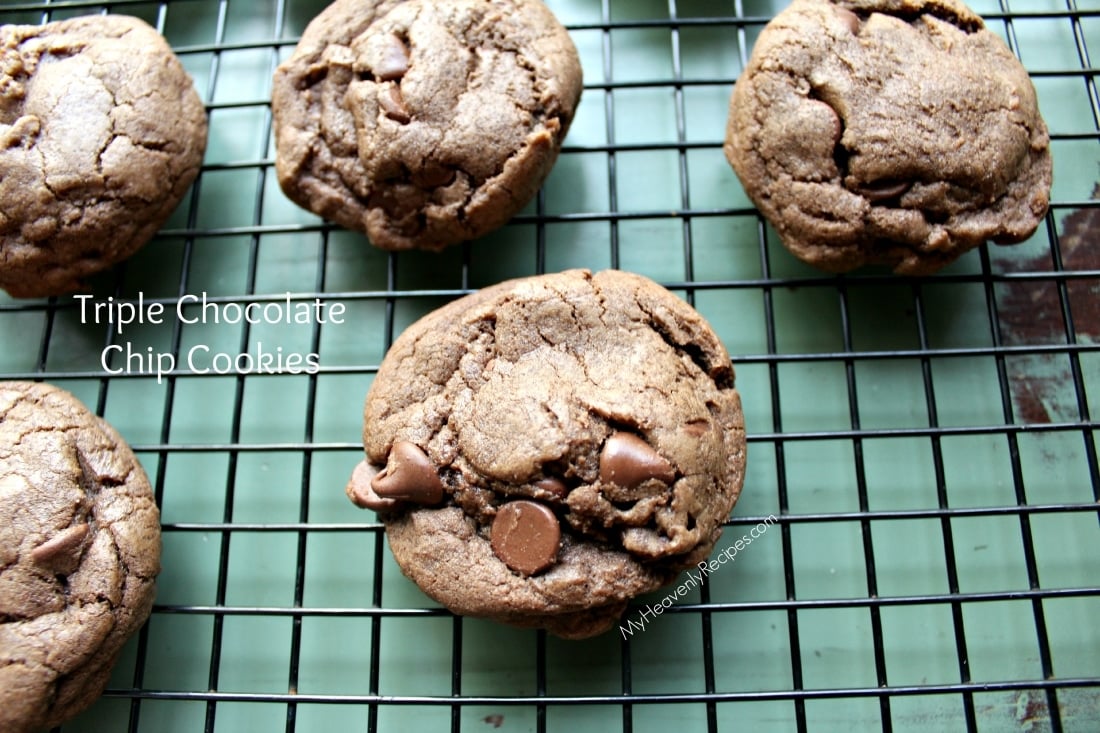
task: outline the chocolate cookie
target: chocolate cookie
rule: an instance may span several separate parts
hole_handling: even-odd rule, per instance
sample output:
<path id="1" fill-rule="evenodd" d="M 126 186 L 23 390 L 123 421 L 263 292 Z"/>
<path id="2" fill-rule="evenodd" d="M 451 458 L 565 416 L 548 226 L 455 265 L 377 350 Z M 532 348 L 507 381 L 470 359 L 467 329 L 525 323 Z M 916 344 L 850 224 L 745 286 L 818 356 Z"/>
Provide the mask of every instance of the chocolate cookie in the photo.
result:
<path id="1" fill-rule="evenodd" d="M 827 271 L 843 272 L 871 262 L 889 265 L 899 274 L 915 275 L 933 272 L 984 241 L 1013 244 L 1032 235 L 1048 208 L 1052 169 L 1047 128 L 1040 115 L 1034 88 L 1024 68 L 999 37 L 985 28 L 980 17 L 958 0 L 796 0 L 764 28 L 732 93 L 725 152 L 750 197 L 795 256 Z"/>
<path id="2" fill-rule="evenodd" d="M 664 585 L 708 556 L 741 489 L 745 459 L 743 418 L 729 355 L 706 322 L 684 301 L 642 276 L 615 271 L 571 271 L 501 283 L 451 303 L 410 326 L 389 350 L 366 396 L 364 434 L 365 456 L 346 487 L 353 503 L 379 512 L 397 563 L 425 592 L 454 611 L 577 638 L 598 634 L 614 624 L 631 598 Z"/>
<path id="3" fill-rule="evenodd" d="M 55 295 L 83 288 L 85 279 L 132 255 L 152 237 L 175 208 L 198 173 L 206 144 L 207 126 L 204 108 L 191 80 L 163 37 L 141 20 L 123 16 L 87 16 L 35 26 L 0 26 L 0 286 L 16 297 Z"/>
<path id="4" fill-rule="evenodd" d="M 101 694 L 120 649 L 150 614 L 160 556 L 160 517 L 145 473 L 126 443 L 107 423 L 93 414 L 70 393 L 50 385 L 21 382 L 0 382 L 0 731 L 20 733 L 52 728 L 87 707 Z"/>
<path id="5" fill-rule="evenodd" d="M 483 235 L 505 223 L 533 197 L 555 161 L 581 95 L 582 77 L 577 51 L 565 29 L 539 0 L 337 0 L 310 23 L 292 56 L 276 70 L 273 92 L 278 179 L 287 196 L 299 205 L 346 228 L 366 233 L 373 244 L 388 251 L 415 248 L 435 250 Z"/>

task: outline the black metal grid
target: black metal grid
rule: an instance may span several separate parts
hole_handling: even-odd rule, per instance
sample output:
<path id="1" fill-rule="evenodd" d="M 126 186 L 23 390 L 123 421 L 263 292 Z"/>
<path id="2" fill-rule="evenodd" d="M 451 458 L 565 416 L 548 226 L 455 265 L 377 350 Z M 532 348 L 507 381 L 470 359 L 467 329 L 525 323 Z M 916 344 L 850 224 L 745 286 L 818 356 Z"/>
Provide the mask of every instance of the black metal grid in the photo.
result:
<path id="1" fill-rule="evenodd" d="M 288 385 L 286 412 L 301 412 L 300 436 L 266 431 L 247 415 L 253 399 L 283 395 L 280 379 L 261 375 L 197 376 L 178 369 L 155 388 L 149 374 L 110 374 L 85 357 L 125 338 L 113 327 L 86 329 L 102 340 L 83 345 L 73 332 L 73 300 L 0 301 L 4 351 L 27 353 L 0 377 L 49 380 L 77 391 L 102 415 L 128 426 L 165 510 L 165 545 L 209 540 L 209 591 L 171 588 L 182 579 L 167 568 L 153 617 L 124 658 L 102 703 L 63 730 L 164 730 L 323 729 L 305 712 L 347 710 L 363 730 L 424 727 L 475 730 L 519 721 L 530 730 L 618 726 L 627 731 L 655 728 L 670 706 L 686 730 L 952 727 L 973 730 L 1095 730 L 1100 720 L 1100 644 L 1094 624 L 1100 605 L 1100 556 L 1095 555 L 1100 483 L 1090 399 L 1097 389 L 1095 300 L 1100 283 L 1093 198 L 1057 188 L 1043 231 L 1016 251 L 983 248 L 934 278 L 904 281 L 879 272 L 827 277 L 792 262 L 742 195 L 719 206 L 694 171 L 721 155 L 721 126 L 697 134 L 693 92 L 728 94 L 756 35 L 778 7 L 751 2 L 593 2 L 565 19 L 586 58 L 585 106 L 548 187 L 500 236 L 437 256 L 358 254 L 359 243 L 321 222 L 270 221 L 280 195 L 273 180 L 267 88 L 225 96 L 243 58 L 269 75 L 322 3 L 193 0 L 168 3 L 3 3 L 0 22 L 34 22 L 103 10 L 141 15 L 172 39 L 177 18 L 194 15 L 210 25 L 210 40 L 173 44 L 198 81 L 216 132 L 246 129 L 234 155 L 210 156 L 188 200 L 150 248 L 97 285 L 97 294 L 125 299 L 144 289 L 169 306 L 213 280 L 201 262 L 217 247 L 244 279 L 219 286 L 214 302 L 275 301 L 282 290 L 263 282 L 266 256 L 289 250 L 313 281 L 294 289 L 294 299 L 347 303 L 367 316 L 361 349 L 314 323 L 301 348 L 322 354 L 322 370 Z M 504 274 L 533 274 L 574 264 L 644 269 L 723 324 L 731 304 L 752 306 L 723 329 L 738 368 L 749 430 L 751 476 L 726 536 L 739 536 L 775 513 L 779 535 L 737 567 L 769 558 L 779 569 L 773 595 L 732 588 L 719 577 L 660 617 L 694 682 L 647 644 L 655 631 L 569 646 L 536 632 L 505 636 L 520 645 L 520 687 L 480 682 L 481 645 L 496 632 L 416 600 L 390 568 L 381 527 L 362 514 L 339 519 L 317 498 L 341 488 L 319 480 L 322 463 L 353 465 L 358 436 L 325 426 L 338 402 L 359 402 L 385 348 L 413 317 Z M 1038 86 L 1077 86 L 1085 115 L 1051 109 L 1057 178 L 1082 150 L 1094 169 L 1100 156 L 1100 101 L 1091 54 L 1100 42 L 1100 7 L 1071 2 L 1061 6 L 1015 3 L 979 9 L 1027 64 Z M 331 621 L 367 640 L 364 683 L 354 689 L 310 687 L 308 653 Z M 365 587 L 359 604 L 328 605 L 310 600 L 316 547 L 330 538 L 343 548 L 363 537 Z M 235 548 L 270 539 L 291 559 L 289 596 L 274 604 L 234 592 L 247 578 L 234 563 Z M 1013 526 L 1023 570 L 1007 582 L 980 590 L 970 563 L 971 522 Z M 950 671 L 930 680 L 911 678 L 899 653 L 898 621 L 939 615 Z M 396 657 L 386 640 L 424 635 L 443 644 L 443 686 L 395 689 L 387 684 Z M 929 551 L 941 558 L 942 588 L 896 592 L 899 550 L 888 536 L 911 525 L 940 540 Z M 756 668 L 763 660 L 731 655 L 758 616 L 787 624 L 775 649 L 787 674 L 783 686 L 736 684 L 735 668 Z M 249 625 L 278 630 L 287 652 L 274 687 L 255 673 L 231 680 Z M 850 565 L 837 568 L 857 592 L 819 592 L 805 544 L 851 531 Z M 175 662 L 158 627 L 198 631 L 180 643 L 205 649 L 205 672 L 190 685 L 163 685 L 154 669 Z M 297 492 L 275 519 L 252 510 L 247 472 L 259 460 L 286 468 L 273 479 Z M 636 158 L 663 155 L 676 179 L 671 209 L 637 204 Z M 670 68 L 659 78 L 624 78 L 616 58 L 659 37 L 667 40 Z M 1061 28 L 1078 63 L 1053 68 L 1021 51 L 1036 24 Z M 663 97 L 672 115 L 671 135 L 633 139 L 632 95 Z M 924 462 L 911 484 L 924 501 L 890 503 L 882 468 L 895 460 L 904 473 L 912 445 Z M 1019 623 L 989 634 L 986 622 L 1016 619 L 1034 636 L 1032 673 L 987 669 L 1015 655 Z M 980 490 L 983 477 L 959 480 L 971 445 L 1005 486 L 999 498 L 959 496 L 957 487 Z M 807 454 L 843 476 L 836 499 L 814 500 L 801 473 Z M 900 372 L 914 377 L 909 418 L 865 385 L 884 373 L 887 388 Z M 1031 441 L 1051 437 L 1067 449 L 1045 467 L 1072 483 L 1062 493 L 1030 464 Z M 593 159 L 601 188 L 578 209 L 556 201 Z M 182 472 L 218 484 L 205 514 L 172 513 L 189 501 Z M 733 71 L 700 71 L 685 59 L 701 32 Z M 182 323 L 138 335 L 180 357 L 192 340 Z M 1021 388 L 1053 365 L 1060 380 L 1038 413 Z M 956 406 L 969 365 L 979 366 L 992 400 Z M 857 622 L 831 652 L 817 639 L 821 616 Z M 818 378 L 834 389 L 833 412 L 801 409 Z M 669 236 L 681 246 L 672 259 L 636 259 L 656 238 Z M 1049 554 L 1050 534 L 1094 543 L 1064 550 L 1070 570 Z M 808 308 L 822 308 L 826 339 L 797 330 Z M 251 205 L 222 212 L 216 199 L 239 184 Z M 601 664 L 593 689 L 577 690 L 564 680 Z M 243 33 L 254 7 L 271 20 L 268 35 Z M 596 246 L 563 255 L 561 242 L 595 233 Z M 245 326 L 226 348 L 246 352 L 257 336 Z M 747 267 L 728 276 L 721 247 Z M 1074 644 L 1093 662 L 1064 664 Z M 720 227 L 736 233 L 716 247 L 710 239 Z M 205 411 L 199 421 L 186 408 L 195 401 Z M 1067 617 L 1082 625 L 1069 633 L 1060 625 Z M 866 650 L 860 671 L 849 663 Z"/>

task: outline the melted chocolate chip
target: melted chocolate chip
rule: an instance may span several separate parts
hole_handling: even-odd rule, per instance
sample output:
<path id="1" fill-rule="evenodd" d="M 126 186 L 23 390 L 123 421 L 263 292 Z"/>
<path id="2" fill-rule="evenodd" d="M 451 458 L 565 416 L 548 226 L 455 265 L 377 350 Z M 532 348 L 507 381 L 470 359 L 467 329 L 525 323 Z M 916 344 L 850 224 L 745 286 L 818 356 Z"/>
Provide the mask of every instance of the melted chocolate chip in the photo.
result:
<path id="1" fill-rule="evenodd" d="M 556 498 L 564 499 L 567 495 L 569 490 L 565 483 L 559 479 L 550 477 L 535 481 L 533 486 L 551 495 Z"/>
<path id="2" fill-rule="evenodd" d="M 397 506 L 398 502 L 393 499 L 389 499 L 378 496 L 371 487 L 371 482 L 380 471 L 377 467 L 364 460 L 356 466 L 346 487 L 345 492 L 354 504 L 360 507 L 378 512 L 391 510 Z"/>
<path id="3" fill-rule="evenodd" d="M 841 20 L 846 24 L 853 35 L 858 35 L 861 27 L 861 21 L 858 15 L 854 12 L 847 8 L 837 6 L 834 10 Z"/>
<path id="4" fill-rule="evenodd" d="M 391 33 L 388 38 L 380 61 L 372 70 L 376 79 L 383 81 L 400 79 L 409 69 L 409 52 L 407 47 L 400 37 Z"/>
<path id="5" fill-rule="evenodd" d="M 878 203 L 899 197 L 907 191 L 911 185 L 909 182 L 876 182 L 874 183 L 857 186 L 853 190 L 857 193 L 863 196 L 873 203 Z"/>
<path id="6" fill-rule="evenodd" d="M 402 124 L 406 124 L 411 121 L 411 115 L 406 105 L 401 91 L 399 87 L 395 85 L 389 85 L 379 91 L 379 102 L 386 116 Z"/>
<path id="7" fill-rule="evenodd" d="M 387 466 L 370 481 L 370 486 L 376 495 L 384 499 L 402 500 L 427 505 L 437 504 L 443 499 L 444 488 L 437 471 L 427 454 L 416 444 L 406 441 L 398 441 L 393 444 L 388 459 Z"/>
<path id="8" fill-rule="evenodd" d="M 600 455 L 600 480 L 606 483 L 612 483 L 627 488 L 633 488 L 652 477 L 670 485 L 675 479 L 675 471 L 672 464 L 641 438 L 631 433 L 615 432 L 608 438 Z"/>
<path id="9" fill-rule="evenodd" d="M 412 170 L 412 179 L 415 184 L 427 188 L 435 188 L 449 185 L 455 180 L 456 174 L 456 170 L 440 164 L 435 164 L 430 161 L 425 161 L 424 167 Z"/>
<path id="10" fill-rule="evenodd" d="M 79 564 L 79 558 L 83 551 L 83 545 L 90 532 L 90 526 L 86 523 L 71 526 L 59 532 L 31 552 L 31 560 L 40 565 L 55 565 L 61 562 L 74 567 Z"/>
<path id="11" fill-rule="evenodd" d="M 512 570 L 526 576 L 533 575 L 546 569 L 556 562 L 561 536 L 560 524 L 552 511 L 544 505 L 530 500 L 515 500 L 500 507 L 492 524 L 490 542 L 494 554 Z"/>

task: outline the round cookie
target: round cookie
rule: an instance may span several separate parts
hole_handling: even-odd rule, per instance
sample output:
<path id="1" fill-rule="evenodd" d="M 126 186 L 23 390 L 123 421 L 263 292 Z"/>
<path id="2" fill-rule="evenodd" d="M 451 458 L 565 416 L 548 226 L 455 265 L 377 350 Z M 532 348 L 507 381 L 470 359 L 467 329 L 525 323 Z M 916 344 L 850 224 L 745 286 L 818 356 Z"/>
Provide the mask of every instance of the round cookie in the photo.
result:
<path id="1" fill-rule="evenodd" d="M 87 707 L 102 693 L 122 645 L 146 621 L 152 606 L 161 550 L 159 516 L 146 474 L 122 438 L 71 394 L 48 384 L 0 381 L 0 731 L 22 733 L 53 728 Z"/>
<path id="2" fill-rule="evenodd" d="M 345 488 L 353 503 L 379 512 L 398 566 L 427 593 L 455 612 L 527 627 L 541 627 L 569 639 L 590 636 L 612 627 L 632 598 L 666 584 L 710 554 L 742 486 L 746 451 L 742 411 L 729 356 L 705 320 L 684 301 L 644 277 L 617 271 L 575 271 L 504 282 L 450 303 L 413 324 L 392 344 L 367 394 L 364 411 L 364 458 Z"/>
<path id="3" fill-rule="evenodd" d="M 844 272 L 865 264 L 885 264 L 904 275 L 930 274 L 986 240 L 1007 244 L 1024 240 L 1034 232 L 1048 208 L 1052 171 L 1048 133 L 1026 70 L 997 35 L 985 28 L 981 18 L 958 0 L 796 0 L 764 28 L 732 93 L 724 152 L 754 203 L 775 228 L 785 246 L 804 261 L 828 271 Z"/>
<path id="4" fill-rule="evenodd" d="M 88 277 L 128 257 L 149 241 L 175 208 L 199 171 L 208 135 L 205 110 L 186 71 L 161 35 L 138 18 L 97 14 L 35 26 L 0 26 L 0 286 L 17 298 L 55 295 L 81 289 Z"/>
<path id="5" fill-rule="evenodd" d="M 577 52 L 566 30 L 540 0 L 337 0 L 309 24 L 294 53 L 274 74 L 273 95 L 278 180 L 287 196 L 297 204 L 348 229 L 364 232 L 373 244 L 385 250 L 438 249 L 483 235 L 503 225 L 532 198 L 555 162 L 582 92 L 582 74 Z"/>

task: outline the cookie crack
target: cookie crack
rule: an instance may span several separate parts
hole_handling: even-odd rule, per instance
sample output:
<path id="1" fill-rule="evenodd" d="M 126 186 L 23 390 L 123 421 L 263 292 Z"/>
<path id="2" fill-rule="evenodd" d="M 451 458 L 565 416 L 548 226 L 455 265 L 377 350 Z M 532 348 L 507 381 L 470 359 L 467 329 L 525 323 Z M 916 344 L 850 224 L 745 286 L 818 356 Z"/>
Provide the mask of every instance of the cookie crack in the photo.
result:
<path id="1" fill-rule="evenodd" d="M 983 21 L 979 17 L 963 15 L 955 9 L 936 2 L 926 2 L 921 8 L 910 10 L 896 9 L 867 11 L 854 6 L 850 8 L 856 15 L 865 20 L 874 13 L 880 13 L 894 17 L 913 26 L 923 23 L 925 18 L 931 17 L 946 23 L 960 30 L 969 35 L 981 31 L 984 27 Z"/>
<path id="2" fill-rule="evenodd" d="M 729 365 L 722 365 L 712 364 L 705 348 L 699 344 L 689 340 L 679 338 L 665 321 L 643 303 L 639 302 L 639 306 L 649 319 L 647 325 L 678 355 L 685 356 L 694 364 L 701 374 L 706 375 L 717 389 L 729 389 L 733 387 L 732 370 Z"/>

